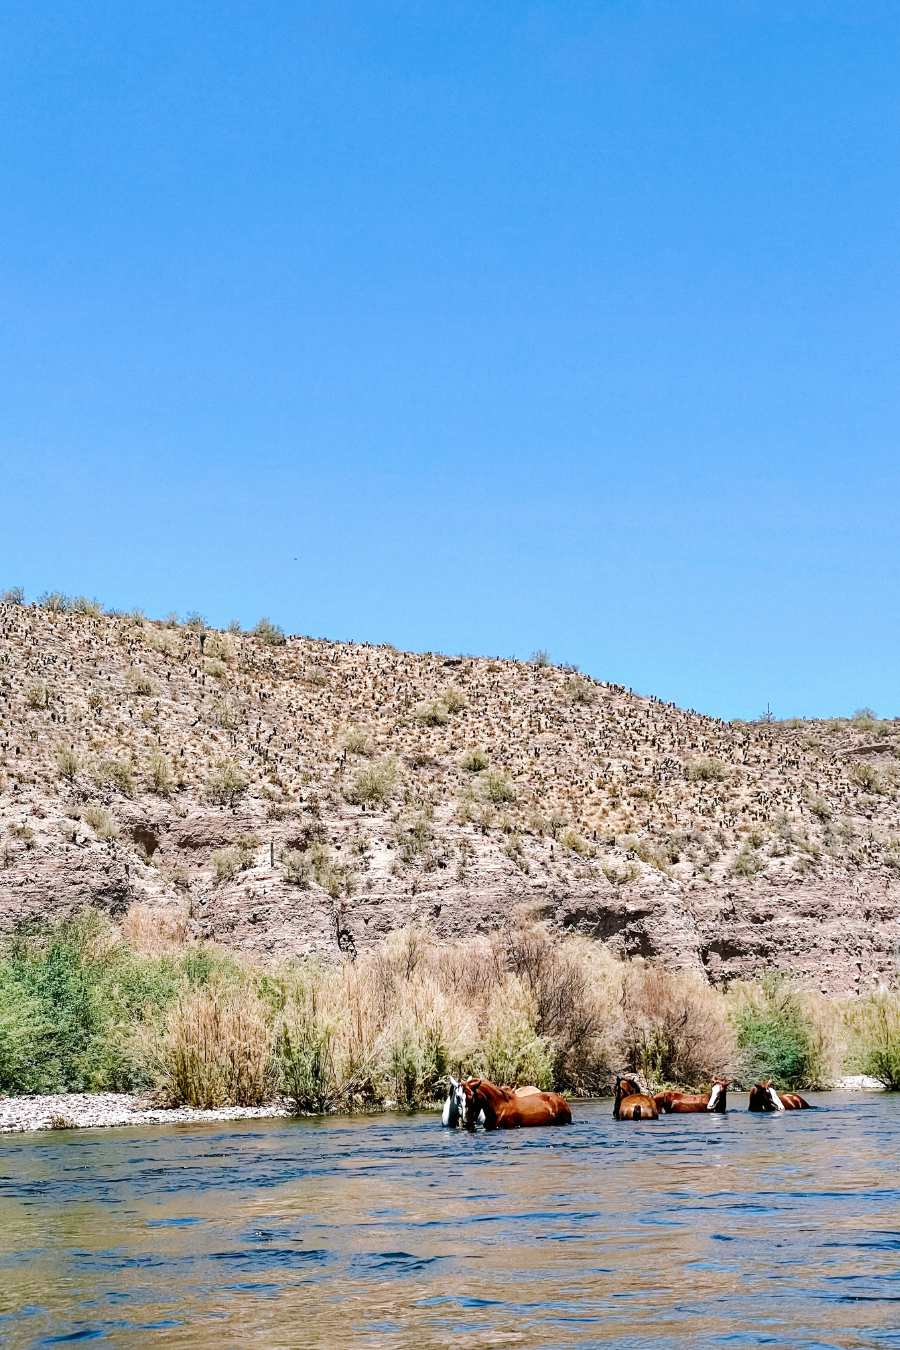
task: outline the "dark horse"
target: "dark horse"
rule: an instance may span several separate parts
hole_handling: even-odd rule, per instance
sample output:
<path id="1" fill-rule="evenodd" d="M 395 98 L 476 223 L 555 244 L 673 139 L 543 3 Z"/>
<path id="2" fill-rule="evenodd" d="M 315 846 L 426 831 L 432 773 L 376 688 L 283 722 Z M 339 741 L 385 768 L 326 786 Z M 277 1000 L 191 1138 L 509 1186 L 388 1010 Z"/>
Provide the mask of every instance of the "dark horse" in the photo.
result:
<path id="1" fill-rule="evenodd" d="M 799 1094 L 792 1092 L 778 1092 L 773 1086 L 771 1080 L 753 1085 L 749 1095 L 749 1110 L 756 1112 L 773 1112 L 803 1109 L 816 1109 Z"/>
<path id="2" fill-rule="evenodd" d="M 484 1079 L 467 1079 L 461 1085 L 465 1098 L 465 1127 L 473 1132 L 479 1113 L 483 1113 L 484 1128 L 488 1130 L 570 1124 L 572 1120 L 571 1111 L 565 1099 L 556 1093 L 539 1091 L 533 1088 L 518 1092 L 508 1087 L 500 1087 Z"/>
<path id="3" fill-rule="evenodd" d="M 665 1091 L 654 1095 L 653 1099 L 659 1111 L 663 1113 L 678 1113 L 725 1112 L 727 1108 L 727 1091 L 729 1080 L 720 1078 L 713 1081 L 709 1094 L 690 1094 L 676 1090 Z"/>
<path id="4" fill-rule="evenodd" d="M 617 1076 L 616 1081 L 613 1116 L 615 1120 L 627 1120 L 658 1119 L 659 1112 L 654 1099 L 641 1091 L 640 1087 L 635 1080 Z"/>

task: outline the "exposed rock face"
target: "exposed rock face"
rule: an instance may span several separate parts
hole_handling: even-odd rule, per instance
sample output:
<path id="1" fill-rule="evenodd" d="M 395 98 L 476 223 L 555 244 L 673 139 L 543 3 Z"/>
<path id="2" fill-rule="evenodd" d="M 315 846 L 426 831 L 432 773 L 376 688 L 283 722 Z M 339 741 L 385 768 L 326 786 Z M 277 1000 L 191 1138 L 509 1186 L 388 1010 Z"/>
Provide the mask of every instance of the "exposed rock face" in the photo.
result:
<path id="1" fill-rule="evenodd" d="M 267 957 L 354 950 L 414 921 L 448 937 L 491 931 L 520 915 L 593 936 L 621 955 L 642 955 L 705 971 L 716 982 L 784 968 L 822 991 L 854 993 L 895 975 L 900 907 L 899 723 L 824 723 L 766 726 L 722 723 L 557 669 L 294 639 L 280 649 L 232 635 L 209 634 L 201 657 L 196 633 L 142 622 L 0 607 L 0 928 L 98 906 L 117 918 L 136 902 L 186 916 L 195 934 Z"/>

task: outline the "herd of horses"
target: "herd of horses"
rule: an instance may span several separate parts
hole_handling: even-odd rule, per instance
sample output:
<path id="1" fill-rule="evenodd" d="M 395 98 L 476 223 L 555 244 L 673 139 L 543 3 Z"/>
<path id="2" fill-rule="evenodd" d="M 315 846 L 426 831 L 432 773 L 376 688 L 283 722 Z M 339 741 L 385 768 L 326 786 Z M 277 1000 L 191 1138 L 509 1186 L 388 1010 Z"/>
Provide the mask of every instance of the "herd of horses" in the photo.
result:
<path id="1" fill-rule="evenodd" d="M 564 1096 L 530 1086 L 515 1088 L 500 1086 L 481 1078 L 457 1080 L 451 1076 L 449 1093 L 443 1107 L 442 1124 L 449 1128 L 461 1127 L 473 1132 L 479 1124 L 488 1130 L 571 1124 L 571 1110 Z M 616 1076 L 613 1116 L 616 1121 L 657 1119 L 660 1115 L 726 1111 L 729 1080 L 722 1078 L 714 1080 L 708 1093 L 696 1094 L 673 1090 L 653 1094 L 643 1091 L 635 1078 Z M 754 1112 L 778 1112 L 812 1108 L 811 1104 L 795 1092 L 779 1092 L 769 1080 L 754 1085 L 749 1092 L 749 1111 Z"/>

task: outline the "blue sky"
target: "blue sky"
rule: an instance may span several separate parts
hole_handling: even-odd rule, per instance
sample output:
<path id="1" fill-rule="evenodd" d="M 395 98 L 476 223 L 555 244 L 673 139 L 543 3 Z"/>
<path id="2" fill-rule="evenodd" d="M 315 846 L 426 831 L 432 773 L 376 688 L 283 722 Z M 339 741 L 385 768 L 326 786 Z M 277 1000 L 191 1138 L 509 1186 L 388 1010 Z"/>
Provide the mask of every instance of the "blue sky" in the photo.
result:
<path id="1" fill-rule="evenodd" d="M 898 557 L 900 290 L 900 5 L 863 0 L 650 0 L 319 3 L 59 0 L 51 6 L 7 0 L 0 8 L 0 584 L 88 593 L 113 606 L 202 612 L 214 623 L 270 615 L 291 631 L 430 649 L 524 656 L 539 647 L 596 675 L 724 716 L 833 714 L 865 705 L 899 716 L 900 596 Z"/>

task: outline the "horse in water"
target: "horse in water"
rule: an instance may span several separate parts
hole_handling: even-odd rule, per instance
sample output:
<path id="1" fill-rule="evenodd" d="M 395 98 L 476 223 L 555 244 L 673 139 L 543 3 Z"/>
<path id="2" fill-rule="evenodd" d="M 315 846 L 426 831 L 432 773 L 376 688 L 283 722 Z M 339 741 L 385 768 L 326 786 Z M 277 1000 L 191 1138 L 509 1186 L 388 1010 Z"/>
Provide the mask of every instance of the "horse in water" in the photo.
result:
<path id="1" fill-rule="evenodd" d="M 657 1119 L 660 1114 L 653 1097 L 643 1092 L 635 1080 L 618 1076 L 616 1080 L 613 1118 L 618 1121 L 623 1120 Z"/>
<path id="2" fill-rule="evenodd" d="M 451 1075 L 449 1079 L 450 1089 L 442 1111 L 442 1127 L 455 1128 L 464 1123 L 465 1117 L 465 1096 L 463 1092 L 461 1083 Z"/>
<path id="3" fill-rule="evenodd" d="M 449 1080 L 450 1089 L 442 1110 L 442 1126 L 449 1128 L 456 1128 L 466 1124 L 466 1099 L 462 1083 L 450 1075 Z M 525 1097 L 535 1095 L 540 1095 L 541 1090 L 534 1086 L 525 1086 L 513 1089 L 504 1086 L 501 1090 L 505 1091 L 513 1091 L 516 1097 Z M 478 1123 L 485 1124 L 485 1119 L 483 1110 L 478 1113 Z"/>
<path id="4" fill-rule="evenodd" d="M 660 1113 L 678 1113 L 725 1112 L 727 1108 L 727 1089 L 730 1081 L 726 1079 L 715 1079 L 708 1094 L 690 1094 L 676 1090 L 671 1090 L 656 1094 L 652 1097 Z"/>
<path id="5" fill-rule="evenodd" d="M 477 1118 L 482 1114 L 485 1130 L 570 1124 L 572 1120 L 571 1111 L 565 1099 L 558 1094 L 529 1087 L 515 1090 L 511 1088 L 498 1086 L 485 1079 L 467 1079 L 461 1085 L 465 1098 L 464 1124 L 468 1130 L 474 1131 Z"/>
<path id="6" fill-rule="evenodd" d="M 765 1082 L 755 1084 L 750 1091 L 748 1109 L 755 1112 L 777 1112 L 789 1110 L 808 1109 L 815 1109 L 814 1105 L 806 1101 L 800 1094 L 792 1092 L 777 1092 L 770 1079 Z"/>

